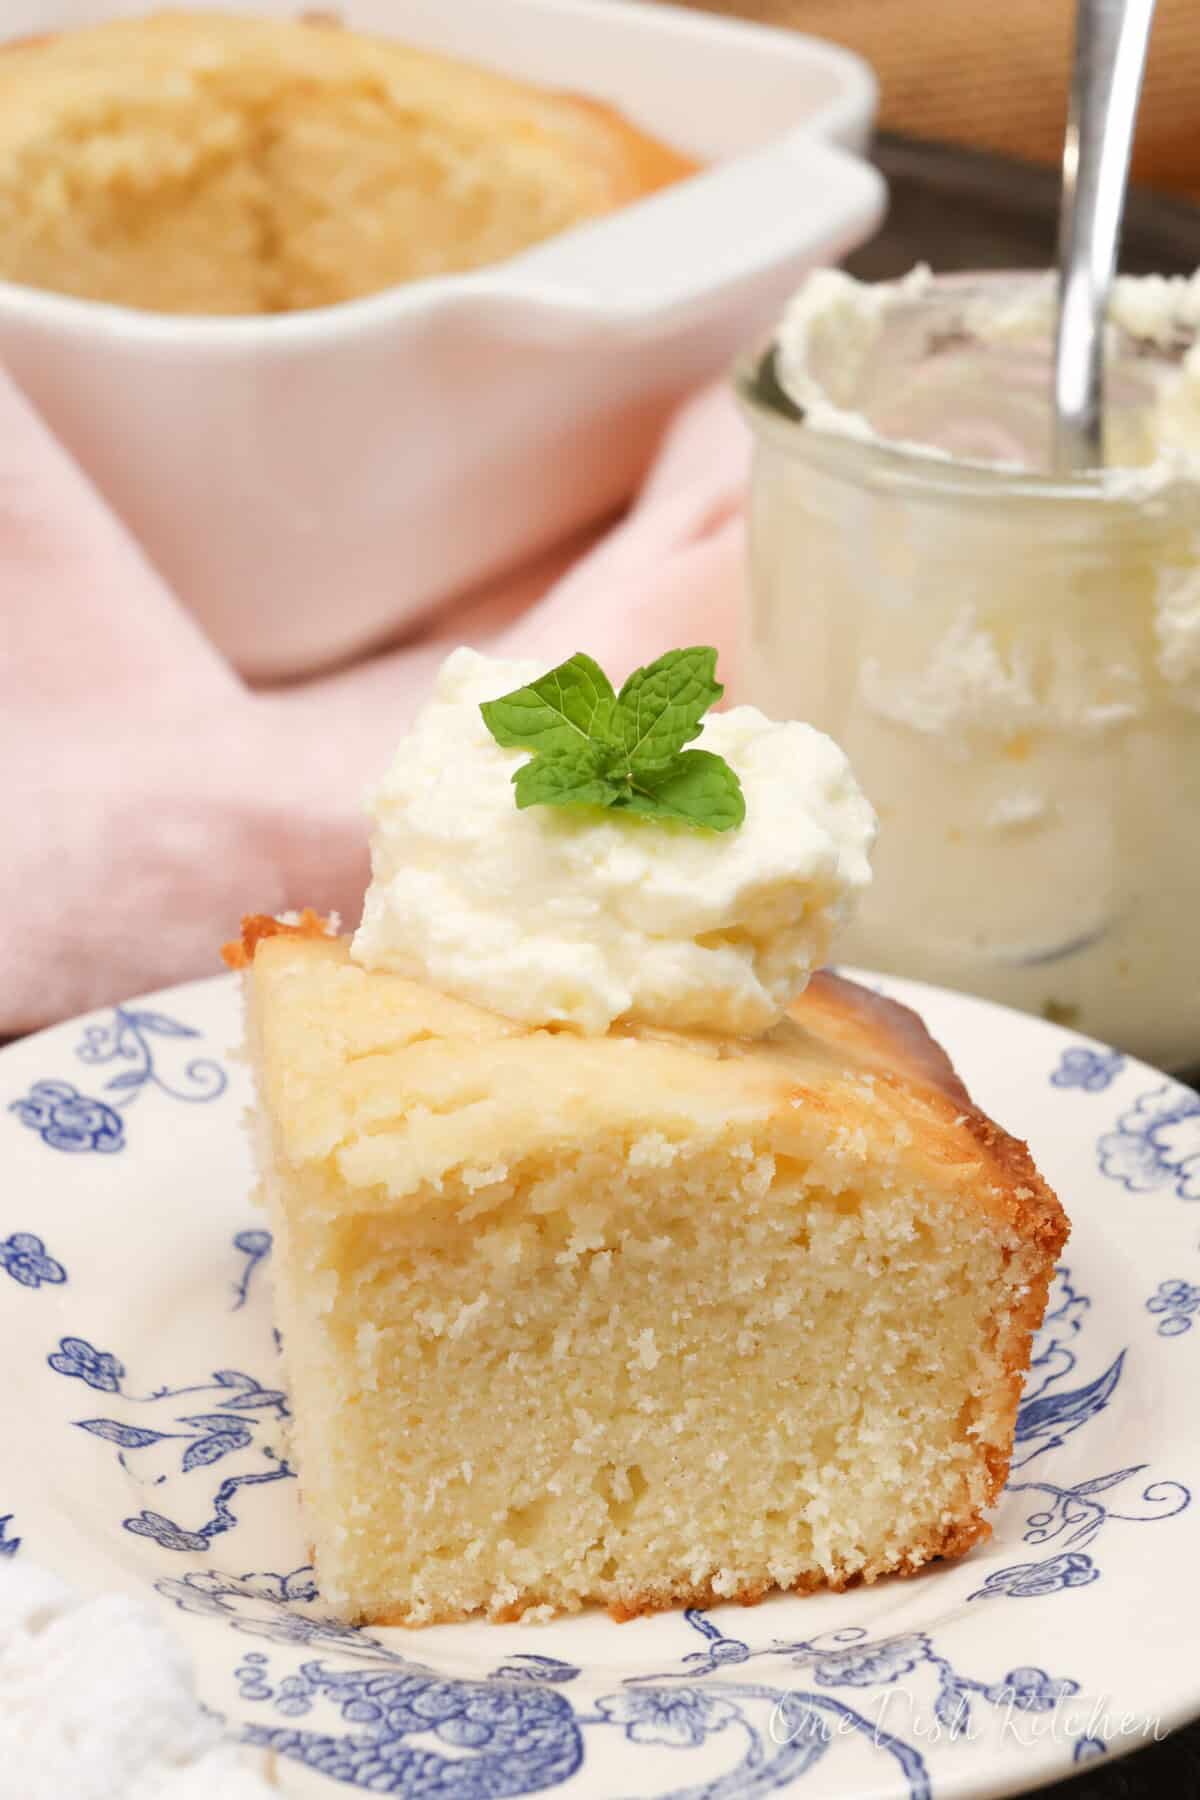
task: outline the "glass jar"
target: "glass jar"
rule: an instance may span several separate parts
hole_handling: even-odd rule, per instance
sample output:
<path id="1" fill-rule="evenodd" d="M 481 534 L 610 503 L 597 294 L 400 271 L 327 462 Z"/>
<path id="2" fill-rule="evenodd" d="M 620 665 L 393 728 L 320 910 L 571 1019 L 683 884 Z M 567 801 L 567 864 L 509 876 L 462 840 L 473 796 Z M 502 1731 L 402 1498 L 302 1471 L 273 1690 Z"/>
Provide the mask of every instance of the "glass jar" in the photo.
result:
<path id="1" fill-rule="evenodd" d="M 1063 479 L 1028 469 L 808 425 L 759 363 L 738 382 L 756 440 L 749 512 L 750 583 L 738 695 L 774 716 L 807 718 L 841 743 L 881 819 L 873 885 L 838 948 L 845 961 L 970 991 L 1047 1016 L 1175 1070 L 1200 1063 L 1200 485 L 1192 478 L 1115 482 L 1110 471 Z M 927 401 L 921 358 L 937 358 L 946 320 L 908 337 L 912 391 Z M 1029 412 L 1032 383 L 998 396 L 993 422 L 1010 402 Z M 940 284 L 926 304 L 935 310 L 961 282 Z M 892 364 L 885 377 L 892 403 L 904 380 Z"/>

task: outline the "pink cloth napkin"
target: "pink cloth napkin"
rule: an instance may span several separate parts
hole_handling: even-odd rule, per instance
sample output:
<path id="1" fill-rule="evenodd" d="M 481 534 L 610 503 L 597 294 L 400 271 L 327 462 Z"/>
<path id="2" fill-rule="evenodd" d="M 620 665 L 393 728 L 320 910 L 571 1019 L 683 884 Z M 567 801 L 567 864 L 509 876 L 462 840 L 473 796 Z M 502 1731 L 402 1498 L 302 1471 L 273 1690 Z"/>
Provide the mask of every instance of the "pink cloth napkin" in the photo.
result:
<path id="1" fill-rule="evenodd" d="M 216 971 L 220 941 L 235 933 L 241 913 L 313 906 L 356 923 L 369 870 L 363 789 L 385 766 L 442 657 L 458 643 L 552 663 L 584 647 L 616 678 L 676 643 L 714 642 L 727 682 L 741 576 L 741 510 L 747 451 L 745 431 L 726 391 L 711 389 L 687 405 L 672 424 L 629 512 L 608 534 L 569 547 L 449 609 L 420 641 L 287 689 L 254 691 L 225 663 L 16 389 L 0 372 L 0 755 L 4 800 L 0 874 L 0 1035 L 15 1033 L 152 988 Z"/>

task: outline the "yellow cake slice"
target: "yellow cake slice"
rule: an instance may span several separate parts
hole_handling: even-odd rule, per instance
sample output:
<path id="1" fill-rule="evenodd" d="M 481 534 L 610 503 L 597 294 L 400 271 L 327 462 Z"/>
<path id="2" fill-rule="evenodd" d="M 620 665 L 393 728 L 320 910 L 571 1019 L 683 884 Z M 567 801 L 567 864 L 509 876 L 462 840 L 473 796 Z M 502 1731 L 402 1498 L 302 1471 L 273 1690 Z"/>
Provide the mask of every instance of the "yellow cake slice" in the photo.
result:
<path id="1" fill-rule="evenodd" d="M 310 916 L 298 928 L 252 919 L 231 960 L 246 967 L 250 1048 L 258 1086 L 263 1186 L 275 1236 L 274 1285 L 291 1391 L 303 1510 L 324 1601 L 340 1618 L 392 1624 L 547 1615 L 599 1602 L 620 1619 L 661 1607 L 876 1580 L 965 1550 L 989 1532 L 984 1515 L 1005 1480 L 1021 1383 L 1067 1221 L 1024 1147 L 979 1112 L 915 1014 L 831 974 L 816 975 L 783 1022 L 757 1039 L 614 1028 L 601 1037 L 527 1026 L 397 975 L 365 969 Z"/>

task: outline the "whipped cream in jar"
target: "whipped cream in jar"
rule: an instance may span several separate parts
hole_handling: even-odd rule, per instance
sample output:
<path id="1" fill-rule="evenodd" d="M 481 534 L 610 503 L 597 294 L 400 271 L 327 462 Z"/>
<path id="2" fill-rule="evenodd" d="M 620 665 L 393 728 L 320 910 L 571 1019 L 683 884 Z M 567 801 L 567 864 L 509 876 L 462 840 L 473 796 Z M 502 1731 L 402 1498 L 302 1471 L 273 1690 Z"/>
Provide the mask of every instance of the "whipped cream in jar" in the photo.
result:
<path id="1" fill-rule="evenodd" d="M 739 694 L 775 716 L 807 718 L 842 745 L 881 821 L 872 884 L 840 947 L 845 960 L 978 993 L 1061 1021 L 1174 1070 L 1200 1064 L 1200 347 L 1200 279 L 1120 279 L 1114 291 L 1107 342 L 1106 468 L 1059 478 L 1050 462 L 1053 287 L 1047 276 L 932 277 L 920 269 L 900 282 L 867 288 L 834 271 L 813 276 L 786 313 L 770 353 L 743 369 L 739 385 L 756 440 L 750 509 L 750 581 Z"/>

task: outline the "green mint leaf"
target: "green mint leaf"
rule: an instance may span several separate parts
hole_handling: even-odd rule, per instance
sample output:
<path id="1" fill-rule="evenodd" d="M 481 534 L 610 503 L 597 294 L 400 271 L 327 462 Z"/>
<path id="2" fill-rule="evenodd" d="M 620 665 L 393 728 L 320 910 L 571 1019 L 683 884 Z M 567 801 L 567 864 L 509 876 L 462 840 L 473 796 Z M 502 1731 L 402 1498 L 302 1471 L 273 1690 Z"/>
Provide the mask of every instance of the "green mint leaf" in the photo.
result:
<path id="1" fill-rule="evenodd" d="M 495 740 L 506 748 L 523 748 L 542 753 L 582 749 L 594 741 L 607 741 L 616 698 L 611 684 L 594 660 L 580 652 L 529 685 L 481 706 L 481 714 Z"/>
<path id="2" fill-rule="evenodd" d="M 682 748 L 699 734 L 704 713 L 725 691 L 715 678 L 716 650 L 697 646 L 669 652 L 630 676 L 618 696 L 596 662 L 579 652 L 538 680 L 479 708 L 489 731 L 501 746 L 534 752 L 513 774 L 516 804 L 522 809 L 535 805 L 619 808 L 645 816 L 720 831 L 739 827 L 745 816 L 744 796 L 736 773 L 718 754 Z"/>
<path id="3" fill-rule="evenodd" d="M 614 725 L 632 767 L 664 764 L 699 734 L 704 713 L 723 695 L 723 686 L 715 680 L 716 650 L 705 645 L 671 651 L 630 676 L 620 691 Z"/>
<path id="4" fill-rule="evenodd" d="M 740 827 L 745 818 L 745 800 L 738 776 L 722 757 L 703 750 L 686 750 L 660 769 L 635 774 L 632 795 L 625 804 L 639 814 L 684 822 L 720 832 Z"/>
<path id="5" fill-rule="evenodd" d="M 513 777 L 517 808 L 522 809 L 538 804 L 560 806 L 582 805 L 603 807 L 615 804 L 622 789 L 605 776 L 603 755 L 596 748 L 585 745 L 579 748 L 538 755 L 518 768 Z"/>

